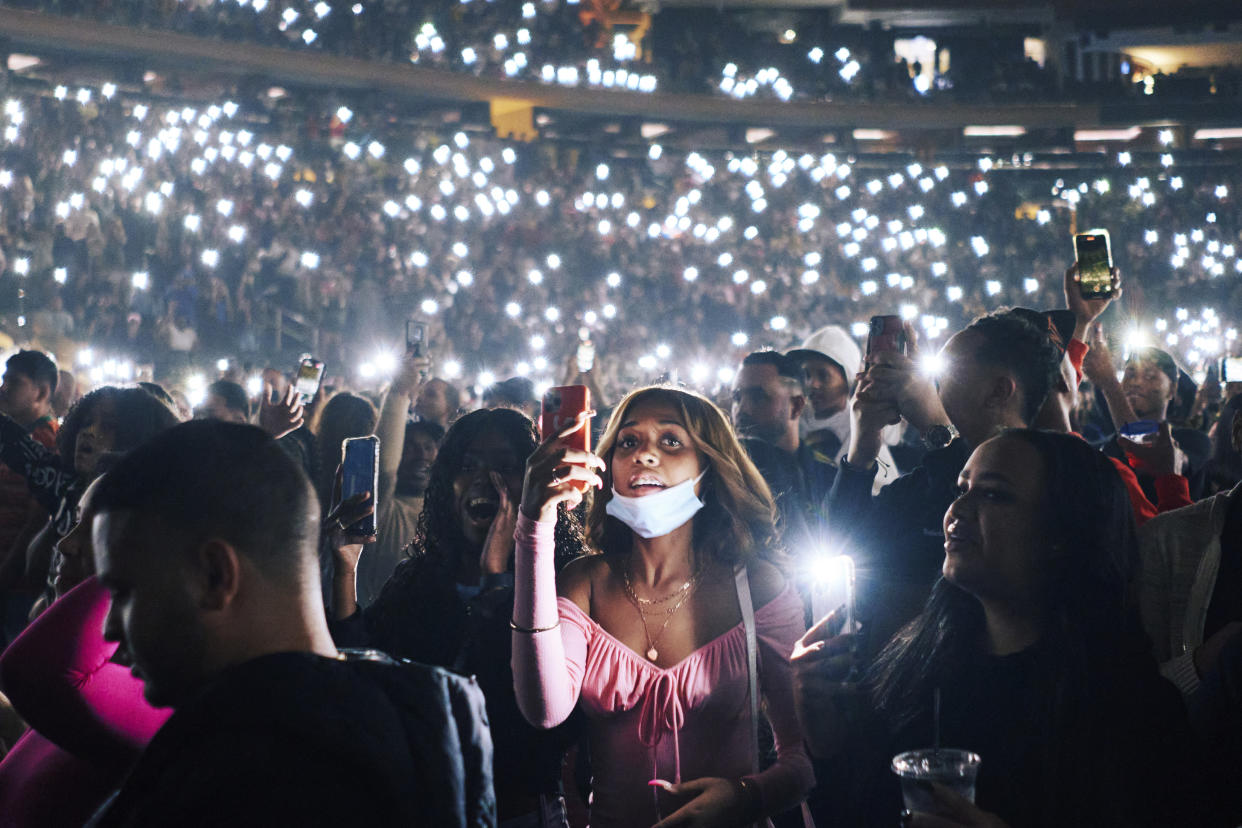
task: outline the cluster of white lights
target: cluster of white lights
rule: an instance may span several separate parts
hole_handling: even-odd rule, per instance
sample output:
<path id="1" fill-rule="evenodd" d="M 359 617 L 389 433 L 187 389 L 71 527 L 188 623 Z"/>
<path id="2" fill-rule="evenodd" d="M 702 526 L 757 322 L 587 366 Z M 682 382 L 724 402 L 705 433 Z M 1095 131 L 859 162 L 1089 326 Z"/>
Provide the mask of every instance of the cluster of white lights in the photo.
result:
<path id="1" fill-rule="evenodd" d="M 804 334 L 805 321 L 775 298 L 806 291 L 808 299 L 841 283 L 859 301 L 896 310 L 934 340 L 948 327 L 947 307 L 967 300 L 967 288 L 954 283 L 944 249 L 951 239 L 938 223 L 957 220 L 953 208 L 970 209 L 989 192 L 989 180 L 1007 161 L 985 157 L 955 177 L 947 167 L 912 163 L 860 176 L 850 156 L 790 152 L 690 153 L 683 160 L 653 144 L 642 159 L 595 159 L 569 188 L 556 181 L 524 191 L 513 174 L 517 150 L 461 131 L 408 155 L 384 137 L 348 140 L 340 146 L 340 159 L 395 172 L 397 187 L 370 207 L 395 229 L 430 221 L 444 223 L 450 234 L 444 247 L 402 250 L 399 260 L 426 274 L 445 273 L 447 283 L 426 282 L 413 302 L 420 314 L 435 316 L 478 288 L 492 269 L 489 252 L 470 242 L 482 227 L 520 210 L 539 216 L 562 215 L 570 202 L 601 237 L 627 232 L 637 244 L 676 242 L 687 260 L 672 273 L 678 284 L 739 298 L 748 306 L 749 326 L 729 338 L 737 348 L 777 344 Z M 55 214 L 64 220 L 89 207 L 96 194 L 125 194 L 152 214 L 171 215 L 185 230 L 201 269 L 230 267 L 263 236 L 249 215 L 250 192 L 233 186 L 203 188 L 217 193 L 200 214 L 164 169 L 170 160 L 196 175 L 227 183 L 247 171 L 287 186 L 290 200 L 304 210 L 332 201 L 326 183 L 300 179 L 293 150 L 258 128 L 236 119 L 237 103 L 203 107 L 131 106 L 123 133 L 133 153 L 108 157 L 90 148 L 58 148 L 53 156 L 85 182 L 56 194 Z M 518 292 L 503 305 L 504 316 L 525 331 L 584 327 L 601 339 L 640 280 L 626 268 L 615 264 L 588 275 L 612 301 L 552 304 L 580 263 L 566 248 L 543 249 L 520 267 Z M 1039 226 L 1059 222 L 1065 207 L 1101 200 L 1143 208 L 1186 185 L 1163 159 L 1144 168 L 1129 157 L 1115 169 L 1083 182 L 1059 182 L 1052 192 L 1059 206 L 1043 205 L 1031 216 Z M 1217 229 L 1215 213 L 1207 213 L 1199 226 L 1150 228 L 1139 236 L 1146 246 L 1167 245 L 1172 268 L 1212 279 L 1242 273 L 1236 242 Z M 1236 338 L 1208 329 L 1211 317 L 1202 316 L 1159 332 L 1177 338 L 1185 358 L 1223 353 Z M 657 369 L 717 381 L 724 371 L 677 342 L 641 355 Z M 792 261 L 774 268 L 746 245 L 768 231 L 769 215 L 789 219 L 798 232 L 791 243 Z M 681 165 L 682 187 L 642 199 L 626 188 L 632 164 Z M 1020 274 L 1013 286 L 997 278 L 981 279 L 974 299 L 998 301 L 1040 293 L 1040 280 Z M 950 241 L 986 263 L 1002 242 L 986 235 L 981 226 Z M 336 268 L 329 252 L 294 250 L 295 263 L 306 271 Z M 539 380 L 554 346 L 550 336 L 531 352 L 548 348 L 550 354 L 513 354 Z M 5 128 L 31 129 L 21 101 L 12 98 L 3 106 Z M 1198 190 L 1223 203 L 1231 198 L 1231 184 L 1216 181 Z M 83 96 L 65 89 L 66 106 L 117 92 L 112 86 Z M 132 273 L 131 286 L 140 291 L 155 288 L 147 271 Z M 13 274 L 30 275 L 31 260 L 21 257 L 9 260 Z M 72 268 L 56 268 L 51 277 L 62 285 L 77 277 Z M 373 377 L 384 377 L 386 360 L 368 359 Z M 356 117 L 347 106 L 334 111 L 347 127 Z M 13 172 L 0 169 L 0 187 L 12 187 Z M 496 363 L 489 369 L 502 377 L 509 366 Z"/>

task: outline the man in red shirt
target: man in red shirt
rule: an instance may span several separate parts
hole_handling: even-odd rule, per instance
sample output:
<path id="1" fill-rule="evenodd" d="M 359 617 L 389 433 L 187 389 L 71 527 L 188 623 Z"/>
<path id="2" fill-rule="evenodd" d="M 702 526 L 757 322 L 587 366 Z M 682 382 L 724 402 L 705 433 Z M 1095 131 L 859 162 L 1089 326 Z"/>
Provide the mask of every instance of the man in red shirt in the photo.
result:
<path id="1" fill-rule="evenodd" d="M 37 504 L 28 490 L 25 477 L 6 465 L 0 464 L 0 599 L 3 611 L 0 643 L 7 644 L 25 625 L 26 617 L 37 594 L 24 580 L 26 546 L 48 519 L 46 511 Z M 43 352 L 23 349 L 8 359 L 0 386 L 0 412 L 24 427 L 35 440 L 54 450 L 57 425 L 51 407 L 58 380 L 58 370 L 54 362 Z"/>

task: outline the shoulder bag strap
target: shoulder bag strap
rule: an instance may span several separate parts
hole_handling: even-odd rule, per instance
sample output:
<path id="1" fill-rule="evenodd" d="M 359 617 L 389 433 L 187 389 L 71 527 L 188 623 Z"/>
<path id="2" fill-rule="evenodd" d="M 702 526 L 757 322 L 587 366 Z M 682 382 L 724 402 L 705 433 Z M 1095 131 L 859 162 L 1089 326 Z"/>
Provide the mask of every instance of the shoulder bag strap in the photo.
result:
<path id="1" fill-rule="evenodd" d="M 759 744 L 758 737 L 759 715 L 758 677 L 757 668 L 757 637 L 753 603 L 746 566 L 744 564 L 737 567 L 735 574 L 736 590 L 740 608 L 746 641 L 751 727 L 751 740 L 752 772 L 756 774 L 759 770 Z"/>
<path id="2" fill-rule="evenodd" d="M 752 773 L 759 773 L 759 748 L 758 731 L 759 723 L 758 652 L 757 635 L 753 603 L 746 566 L 742 564 L 735 571 L 735 583 L 746 641 L 751 725 L 751 739 Z M 803 819 L 804 828 L 815 828 L 815 824 L 805 800 L 800 808 Z M 768 828 L 773 824 L 768 819 L 759 824 L 761 828 Z"/>

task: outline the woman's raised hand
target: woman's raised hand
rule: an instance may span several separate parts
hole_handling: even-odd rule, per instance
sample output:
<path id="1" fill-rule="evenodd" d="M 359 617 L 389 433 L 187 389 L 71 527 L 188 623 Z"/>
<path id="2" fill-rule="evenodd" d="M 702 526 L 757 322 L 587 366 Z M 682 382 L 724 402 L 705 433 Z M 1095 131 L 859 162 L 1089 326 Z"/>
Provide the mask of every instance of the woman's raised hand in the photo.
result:
<path id="1" fill-rule="evenodd" d="M 858 660 L 854 653 L 855 635 L 842 634 L 846 617 L 845 608 L 841 607 L 820 620 L 795 644 L 791 660 L 793 668 L 795 706 L 802 722 L 807 743 L 813 755 L 820 757 L 832 756 L 844 741 L 845 718 L 837 705 L 857 693 L 854 677 Z"/>
<path id="2" fill-rule="evenodd" d="M 586 487 L 577 484 L 602 488 L 603 482 L 596 470 L 603 471 L 606 467 L 604 461 L 594 454 L 570 448 L 563 443 L 565 438 L 588 426 L 589 421 L 594 412 L 581 412 L 574 424 L 557 434 L 551 435 L 540 444 L 527 460 L 520 510 L 529 518 L 543 522 L 555 520 L 557 505 L 563 502 L 567 504 L 567 509 L 574 509 L 582 502 Z"/>

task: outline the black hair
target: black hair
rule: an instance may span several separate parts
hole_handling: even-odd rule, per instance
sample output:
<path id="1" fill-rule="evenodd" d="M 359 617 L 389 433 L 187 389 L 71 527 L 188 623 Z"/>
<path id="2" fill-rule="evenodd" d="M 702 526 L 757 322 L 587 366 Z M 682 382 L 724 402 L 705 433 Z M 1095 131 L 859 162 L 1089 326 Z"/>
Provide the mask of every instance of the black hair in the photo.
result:
<path id="1" fill-rule="evenodd" d="M 176 425 L 181 421 L 174 409 L 141 387 L 102 386 L 87 393 L 70 408 L 56 437 L 57 451 L 67 462 L 73 459 L 78 435 L 102 405 L 110 408 L 116 437 L 111 451 L 122 452 L 128 451 L 156 434 Z"/>
<path id="2" fill-rule="evenodd" d="M 1242 451 L 1233 446 L 1233 429 L 1236 418 L 1242 417 L 1242 393 L 1229 399 L 1221 408 L 1213 437 L 1213 452 L 1208 464 L 1208 476 L 1220 490 L 1227 490 L 1242 481 Z"/>
<path id="3" fill-rule="evenodd" d="M 143 381 L 137 383 L 137 387 L 141 388 L 174 410 L 176 409 L 176 402 L 169 392 L 161 385 L 155 382 Z"/>
<path id="4" fill-rule="evenodd" d="M 1168 353 L 1158 348 L 1150 346 L 1136 349 L 1130 354 L 1126 361 L 1126 365 L 1137 362 L 1153 364 L 1170 379 L 1172 386 L 1176 389 L 1179 383 L 1179 370 L 1175 359 Z"/>
<path id="5" fill-rule="evenodd" d="M 219 396 L 224 402 L 227 408 L 240 413 L 249 419 L 250 413 L 250 401 L 245 389 L 240 384 L 227 380 L 219 380 L 210 384 L 207 389 L 207 394 Z"/>
<path id="6" fill-rule="evenodd" d="M 430 382 L 438 381 L 444 384 L 444 394 L 451 419 L 460 408 L 462 400 L 462 393 L 460 388 L 442 377 L 433 377 Z"/>
<path id="7" fill-rule="evenodd" d="M 801 362 L 794 358 L 772 349 L 763 349 L 747 354 L 742 361 L 742 366 L 772 366 L 776 368 L 779 376 L 795 381 L 800 388 L 803 383 L 803 372 Z"/>
<path id="8" fill-rule="evenodd" d="M 445 436 L 445 429 L 437 423 L 430 421 L 410 421 L 406 423 L 405 432 L 405 439 L 407 446 L 411 439 L 420 434 L 429 437 L 438 445 L 442 442 Z"/>
<path id="9" fill-rule="evenodd" d="M 219 538 L 230 543 L 268 576 L 285 583 L 305 577 L 305 570 L 315 562 L 319 531 L 319 510 L 314 491 L 302 470 L 270 436 L 255 426 L 211 420 L 199 420 L 180 424 L 160 433 L 126 455 L 101 480 L 93 494 L 92 505 L 99 512 L 133 512 L 187 538 L 190 542 Z"/>
<path id="10" fill-rule="evenodd" d="M 1023 403 L 1021 415 L 1024 423 L 1033 423 L 1048 395 L 1056 385 L 1059 376 L 1062 353 L 1049 337 L 1046 327 L 1042 329 L 1011 311 L 1000 311 L 976 319 L 965 329 L 978 335 L 983 341 L 975 348 L 974 357 L 982 363 L 1001 368 L 1013 375 L 1022 393 Z"/>
<path id="11" fill-rule="evenodd" d="M 1100 696 L 1116 689 L 1114 683 L 1136 659 L 1149 659 L 1150 642 L 1142 630 L 1134 591 L 1138 557 L 1138 541 L 1130 498 L 1111 461 L 1076 436 L 1030 429 L 1004 431 L 997 439 L 1019 439 L 1036 450 L 1043 463 L 1042 525 L 1047 530 L 1043 606 L 1046 622 L 1040 649 L 1050 655 L 1040 696 L 1048 702 L 1041 725 L 1051 734 L 1047 744 L 1065 758 L 1090 750 L 1092 723 L 1083 721 L 1084 706 L 1108 702 Z M 929 716 L 934 688 L 972 674 L 983 653 L 984 617 L 979 601 L 942 577 L 935 585 L 922 613 L 897 634 L 876 658 L 864 681 L 873 701 L 894 730 Z M 1069 763 L 1047 755 L 1053 774 L 1079 772 Z"/>
<path id="12" fill-rule="evenodd" d="M 6 370 L 21 374 L 37 384 L 46 384 L 49 388 L 49 396 L 54 393 L 57 387 L 59 378 L 59 371 L 54 361 L 46 354 L 40 351 L 23 349 L 6 360 Z"/>
<path id="13" fill-rule="evenodd" d="M 533 381 L 524 377 L 513 377 L 488 386 L 483 392 L 482 398 L 485 405 L 489 406 L 500 405 L 525 406 L 539 403 Z"/>
<path id="14" fill-rule="evenodd" d="M 514 451 L 517 461 L 524 464 L 540 442 L 533 421 L 514 409 L 482 409 L 465 415 L 451 426 L 446 434 L 431 468 L 422 511 L 418 519 L 416 534 L 407 551 L 411 557 L 427 558 L 443 576 L 450 578 L 454 576 L 459 556 L 468 544 L 460 527 L 453 486 L 454 478 L 463 467 L 466 453 L 483 434 L 494 433 L 502 437 Z M 586 551 L 582 528 L 576 517 L 561 510 L 556 527 L 556 548 L 558 556 L 576 557 Z"/>

